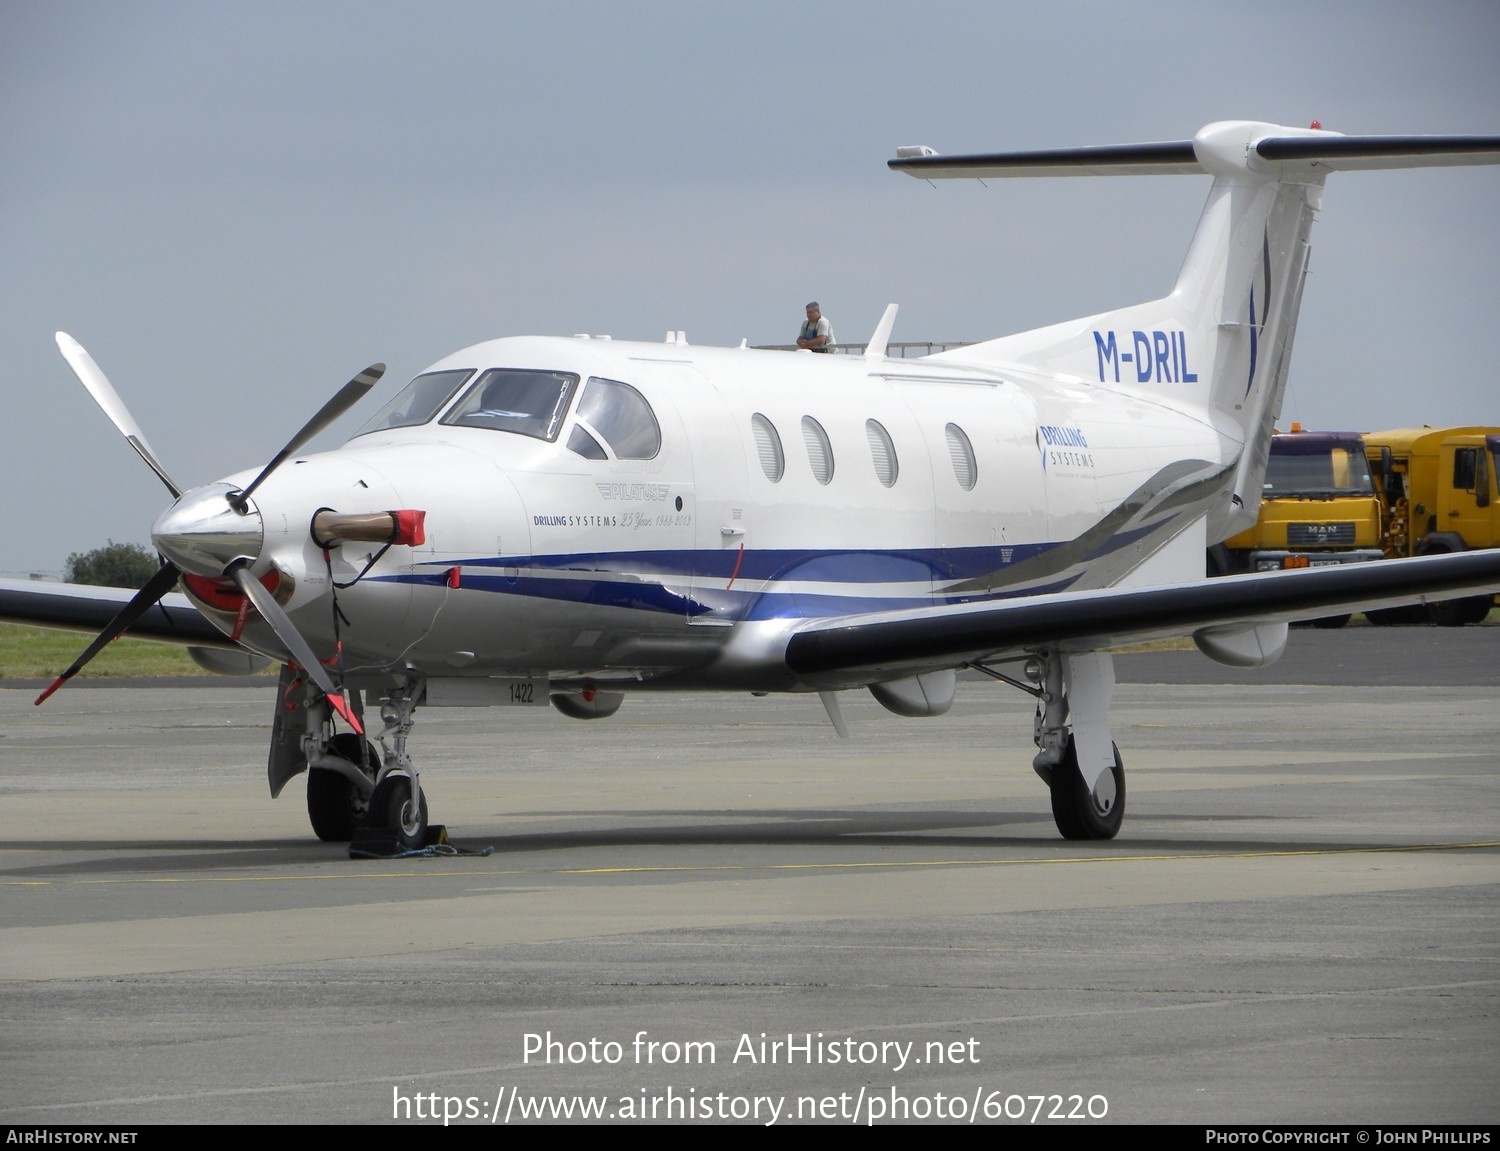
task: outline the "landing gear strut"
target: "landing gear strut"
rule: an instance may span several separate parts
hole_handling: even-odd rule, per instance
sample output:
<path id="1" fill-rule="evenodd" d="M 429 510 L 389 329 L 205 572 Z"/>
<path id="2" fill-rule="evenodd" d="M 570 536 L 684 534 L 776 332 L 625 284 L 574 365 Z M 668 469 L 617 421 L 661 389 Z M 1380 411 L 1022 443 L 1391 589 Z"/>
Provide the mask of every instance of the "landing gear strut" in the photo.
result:
<path id="1" fill-rule="evenodd" d="M 388 830 L 394 834 L 397 847 L 405 851 L 427 846 L 428 814 L 426 797 L 421 788 L 418 770 L 407 752 L 407 744 L 423 685 L 417 678 L 408 678 L 382 698 L 380 711 L 383 727 L 378 737 L 383 747 L 387 747 L 387 768 L 381 774 L 370 799 L 368 827 Z"/>

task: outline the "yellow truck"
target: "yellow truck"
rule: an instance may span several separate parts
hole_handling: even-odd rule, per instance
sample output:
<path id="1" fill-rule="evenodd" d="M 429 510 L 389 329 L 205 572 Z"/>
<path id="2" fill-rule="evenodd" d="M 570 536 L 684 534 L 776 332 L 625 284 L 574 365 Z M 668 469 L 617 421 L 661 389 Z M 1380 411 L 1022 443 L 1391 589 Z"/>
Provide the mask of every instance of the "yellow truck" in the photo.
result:
<path id="1" fill-rule="evenodd" d="M 1308 432 L 1295 429 L 1272 437 L 1257 524 L 1209 550 L 1209 572 L 1217 575 L 1381 560 L 1381 512 L 1360 435 L 1350 432 Z M 1348 622 L 1348 614 L 1311 621 L 1318 627 L 1338 627 Z"/>
<path id="2" fill-rule="evenodd" d="M 1497 489 L 1497 475 L 1500 471 L 1500 427 L 1466 427 L 1398 429 L 1364 435 L 1365 451 L 1381 506 L 1381 548 L 1387 558 L 1434 554 L 1500 546 L 1500 493 Z M 1493 597 L 1482 596 L 1430 604 L 1425 615 L 1439 625 L 1459 626 L 1484 620 L 1494 603 Z M 1408 622 L 1423 609 L 1393 609 L 1367 614 L 1375 623 Z"/>

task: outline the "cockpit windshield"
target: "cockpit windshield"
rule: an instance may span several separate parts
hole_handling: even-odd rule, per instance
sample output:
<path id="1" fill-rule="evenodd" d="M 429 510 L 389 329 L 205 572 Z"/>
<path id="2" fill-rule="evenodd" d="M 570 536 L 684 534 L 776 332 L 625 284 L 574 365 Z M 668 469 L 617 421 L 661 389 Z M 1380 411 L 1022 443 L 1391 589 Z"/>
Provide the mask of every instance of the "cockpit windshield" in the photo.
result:
<path id="1" fill-rule="evenodd" d="M 570 373 L 514 369 L 491 369 L 481 374 L 460 400 L 441 420 L 444 425 L 486 428 L 517 433 L 550 442 L 556 441 L 579 377 Z"/>
<path id="2" fill-rule="evenodd" d="M 474 369 L 464 368 L 420 375 L 414 379 L 355 434 L 357 436 L 392 428 L 415 426 L 425 423 L 435 415 L 472 373 Z"/>

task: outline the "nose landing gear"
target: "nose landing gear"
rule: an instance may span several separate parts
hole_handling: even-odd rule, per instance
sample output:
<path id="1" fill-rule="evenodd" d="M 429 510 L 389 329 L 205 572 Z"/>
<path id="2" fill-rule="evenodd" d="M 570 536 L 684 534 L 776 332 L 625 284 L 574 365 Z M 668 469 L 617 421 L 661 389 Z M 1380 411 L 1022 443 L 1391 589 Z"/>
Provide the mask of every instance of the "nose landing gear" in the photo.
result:
<path id="1" fill-rule="evenodd" d="M 373 855 L 425 848 L 442 829 L 429 826 L 427 799 L 417 769 L 406 748 L 424 685 L 420 677 L 407 677 L 380 698 L 381 730 L 369 740 L 353 732 L 332 733 L 330 710 L 325 698 L 294 670 L 283 665 L 276 717 L 273 723 L 268 772 L 273 797 L 279 793 L 287 780 L 304 769 L 308 770 L 307 805 L 311 826 L 318 838 L 327 842 L 359 841 Z M 350 691 L 351 711 L 363 718 L 359 691 Z"/>
<path id="2" fill-rule="evenodd" d="M 388 750 L 387 762 L 390 766 L 381 775 L 370 798 L 368 826 L 372 833 L 382 832 L 392 836 L 397 850 L 407 851 L 429 846 L 430 831 L 426 796 L 421 787 L 419 773 L 406 748 L 423 682 L 413 676 L 405 680 L 381 699 L 381 717 L 384 725 L 378 738 Z"/>

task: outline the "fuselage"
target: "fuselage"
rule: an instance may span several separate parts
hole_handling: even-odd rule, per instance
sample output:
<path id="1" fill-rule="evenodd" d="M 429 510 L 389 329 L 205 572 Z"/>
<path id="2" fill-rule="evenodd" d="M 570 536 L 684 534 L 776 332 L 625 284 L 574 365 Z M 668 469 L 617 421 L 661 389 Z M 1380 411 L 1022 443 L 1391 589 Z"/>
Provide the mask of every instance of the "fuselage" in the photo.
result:
<path id="1" fill-rule="evenodd" d="M 1206 416 L 1133 389 L 955 364 L 573 338 L 510 338 L 473 346 L 435 363 L 344 447 L 285 465 L 254 494 L 266 533 L 255 574 L 278 568 L 284 605 L 320 655 L 342 642 L 345 674 L 378 676 L 403 667 L 429 675 L 531 675 L 647 686 L 692 677 L 705 686 L 806 687 L 768 668 L 764 654 L 802 620 L 1115 584 L 1220 499 L 1240 443 Z M 353 513 L 405 507 L 426 511 L 426 541 L 377 554 L 377 545 L 344 543 L 323 554 L 307 528 L 320 507 Z M 241 640 L 279 655 L 274 637 L 251 619 Z M 338 583 L 339 634 L 326 592 Z M 213 616 L 227 629 L 235 622 L 226 610 Z"/>

